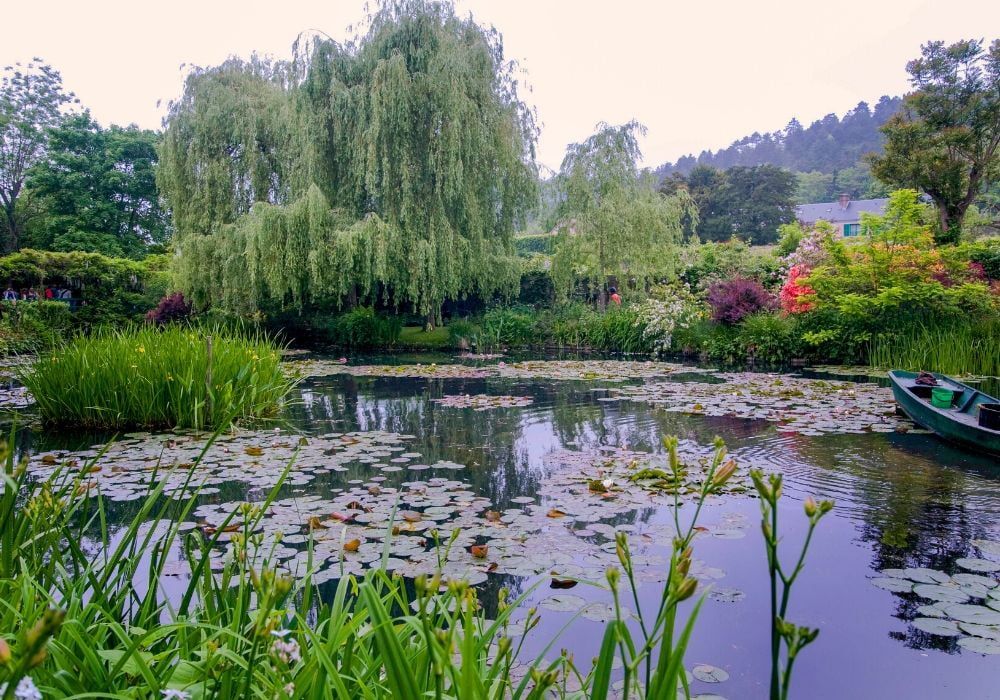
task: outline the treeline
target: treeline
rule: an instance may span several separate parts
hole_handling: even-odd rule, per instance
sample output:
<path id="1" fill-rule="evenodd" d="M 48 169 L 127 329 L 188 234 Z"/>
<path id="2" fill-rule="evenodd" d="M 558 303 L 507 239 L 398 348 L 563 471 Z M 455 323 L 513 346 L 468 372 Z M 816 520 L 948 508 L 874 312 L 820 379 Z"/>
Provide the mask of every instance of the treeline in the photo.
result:
<path id="1" fill-rule="evenodd" d="M 761 133 L 757 132 L 733 142 L 729 147 L 715 151 L 702 151 L 698 156 L 688 155 L 662 165 L 654 170 L 661 178 L 678 171 L 686 175 L 698 165 L 709 166 L 723 170 L 736 166 L 773 165 L 801 173 L 815 172 L 833 175 L 842 170 L 855 168 L 865 154 L 881 150 L 884 138 L 879 128 L 900 110 L 903 98 L 882 96 L 873 109 L 863 101 L 840 118 L 835 114 L 829 114 L 805 127 L 794 117 L 783 130 Z"/>

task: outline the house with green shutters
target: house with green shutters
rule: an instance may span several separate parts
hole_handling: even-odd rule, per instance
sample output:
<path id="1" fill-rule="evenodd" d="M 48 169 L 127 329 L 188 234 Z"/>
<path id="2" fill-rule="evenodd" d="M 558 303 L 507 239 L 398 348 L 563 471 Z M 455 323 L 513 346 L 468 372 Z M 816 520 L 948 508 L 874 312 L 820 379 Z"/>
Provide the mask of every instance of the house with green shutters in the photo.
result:
<path id="1" fill-rule="evenodd" d="M 798 221 L 805 226 L 811 226 L 821 220 L 831 223 L 837 230 L 838 234 L 844 237 L 853 237 L 861 234 L 861 214 L 865 213 L 877 215 L 883 215 L 888 202 L 886 198 L 874 199 L 852 200 L 848 194 L 841 194 L 836 202 L 827 202 L 796 205 L 796 216 Z"/>

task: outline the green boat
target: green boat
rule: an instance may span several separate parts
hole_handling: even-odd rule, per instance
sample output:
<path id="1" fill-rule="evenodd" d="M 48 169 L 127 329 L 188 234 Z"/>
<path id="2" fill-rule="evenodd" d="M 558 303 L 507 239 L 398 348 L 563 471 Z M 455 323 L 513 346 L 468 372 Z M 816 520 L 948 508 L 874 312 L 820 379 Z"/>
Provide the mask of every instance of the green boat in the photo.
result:
<path id="1" fill-rule="evenodd" d="M 947 440 L 977 450 L 1000 455 L 1000 430 L 990 429 L 980 424 L 980 414 L 985 404 L 999 405 L 999 400 L 984 393 L 941 374 L 932 374 L 937 381 L 937 385 L 917 384 L 918 373 L 898 370 L 888 372 L 897 406 L 916 423 Z M 949 407 L 939 407 L 931 403 L 933 389 L 949 389 L 954 393 Z"/>

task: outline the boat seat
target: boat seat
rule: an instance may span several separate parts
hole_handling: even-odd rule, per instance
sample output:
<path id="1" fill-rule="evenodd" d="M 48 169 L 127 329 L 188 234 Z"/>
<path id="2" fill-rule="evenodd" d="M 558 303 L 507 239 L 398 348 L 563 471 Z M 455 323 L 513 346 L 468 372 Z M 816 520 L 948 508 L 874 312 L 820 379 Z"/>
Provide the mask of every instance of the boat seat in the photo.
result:
<path id="1" fill-rule="evenodd" d="M 955 408 L 958 412 L 965 412 L 969 410 L 975 401 L 980 392 L 976 391 L 970 391 L 968 397 L 964 399 L 960 405 L 956 405 Z"/>

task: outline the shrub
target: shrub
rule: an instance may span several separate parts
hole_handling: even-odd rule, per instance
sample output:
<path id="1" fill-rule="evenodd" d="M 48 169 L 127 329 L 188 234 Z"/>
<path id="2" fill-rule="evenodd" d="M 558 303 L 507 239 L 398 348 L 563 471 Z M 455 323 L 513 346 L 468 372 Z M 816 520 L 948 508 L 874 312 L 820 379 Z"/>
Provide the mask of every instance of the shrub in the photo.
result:
<path id="1" fill-rule="evenodd" d="M 462 348 L 472 347 L 478 344 L 478 338 L 481 332 L 480 328 L 472 322 L 466 319 L 453 319 L 447 326 L 449 341 L 453 347 Z"/>
<path id="2" fill-rule="evenodd" d="M 0 302 L 0 355 L 24 353 L 35 353 L 50 349 L 62 343 L 70 332 L 72 323 L 71 314 L 68 305 L 62 302 L 40 300 L 30 302 L 22 301 L 18 302 L 4 301 Z"/>
<path id="3" fill-rule="evenodd" d="M 756 280 L 744 278 L 735 278 L 730 280 L 715 283 L 708 291 L 707 300 L 712 309 L 712 319 L 718 322 L 731 325 L 736 324 L 752 314 L 776 308 L 776 302 L 773 296 Z"/>
<path id="4" fill-rule="evenodd" d="M 480 324 L 482 330 L 480 341 L 484 347 L 494 348 L 505 346 L 517 346 L 530 345 L 535 338 L 534 325 L 534 318 L 528 311 L 511 308 L 498 308 L 491 309 L 484 314 Z"/>
<path id="5" fill-rule="evenodd" d="M 92 429 L 117 429 L 137 427 L 186 428 L 201 429 L 223 427 L 240 418 L 261 418 L 274 415 L 293 384 L 281 369 L 279 348 L 261 335 L 206 334 L 174 325 L 163 328 L 149 327 L 99 331 L 88 337 L 79 337 L 19 374 L 19 378 L 34 398 L 45 423 Z"/>
<path id="6" fill-rule="evenodd" d="M 347 347 L 364 348 L 374 348 L 391 347 L 399 338 L 403 323 L 398 317 L 379 315 L 370 307 L 358 307 L 335 318 L 330 329 L 330 336 L 333 343 Z"/>
<path id="7" fill-rule="evenodd" d="M 551 234 L 533 234 L 531 235 L 518 236 L 514 238 L 515 251 L 518 256 L 525 257 L 529 257 L 534 254 L 541 254 L 552 255 L 556 236 Z"/>
<path id="8" fill-rule="evenodd" d="M 786 317 L 778 314 L 763 312 L 747 316 L 739 326 L 737 338 L 737 348 L 745 357 L 772 364 L 783 364 L 802 355 L 803 347 L 794 317 Z"/>
<path id="9" fill-rule="evenodd" d="M 968 256 L 971 261 L 981 266 L 984 273 L 989 280 L 1000 280 L 1000 238 L 989 238 L 967 246 Z"/>
<path id="10" fill-rule="evenodd" d="M 652 345 L 654 351 L 662 354 L 668 352 L 672 349 L 675 331 L 687 328 L 705 316 L 702 306 L 685 285 L 655 288 L 650 296 L 638 309 L 638 323 L 643 327 L 643 338 Z"/>
<path id="11" fill-rule="evenodd" d="M 150 310 L 146 315 L 146 320 L 151 323 L 162 325 L 167 323 L 183 321 L 189 319 L 192 311 L 192 307 L 190 303 L 185 300 L 183 293 L 179 292 L 175 292 L 163 297 L 154 309 Z"/>

